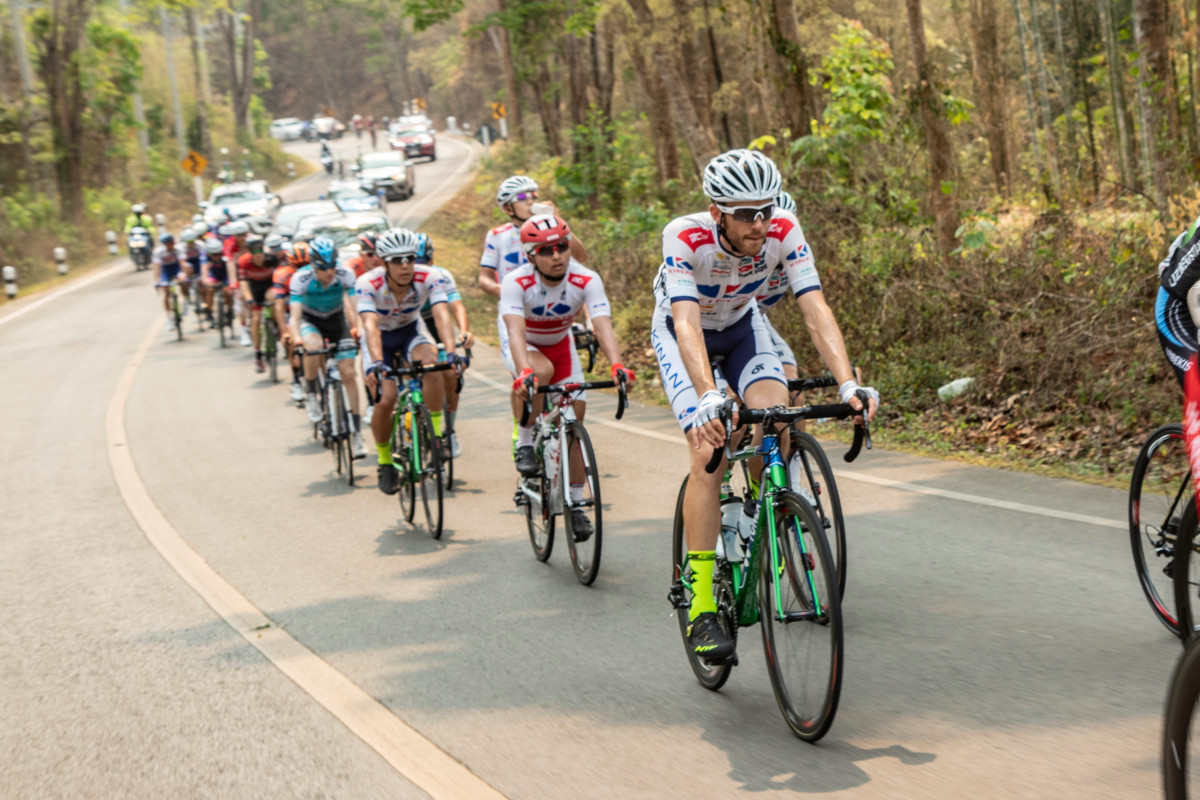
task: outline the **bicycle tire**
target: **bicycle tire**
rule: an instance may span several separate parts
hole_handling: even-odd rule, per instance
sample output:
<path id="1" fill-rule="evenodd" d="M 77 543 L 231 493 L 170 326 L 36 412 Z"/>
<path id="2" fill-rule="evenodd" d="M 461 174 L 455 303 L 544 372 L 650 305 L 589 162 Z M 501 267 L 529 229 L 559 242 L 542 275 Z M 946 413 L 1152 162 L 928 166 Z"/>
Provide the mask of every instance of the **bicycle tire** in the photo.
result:
<path id="1" fill-rule="evenodd" d="M 182 314 L 180 306 L 180 296 L 178 288 L 178 284 L 173 284 L 171 291 L 172 295 L 171 302 L 172 315 L 175 326 L 175 331 L 177 335 L 177 341 L 182 341 L 184 337 L 182 323 Z"/>
<path id="2" fill-rule="evenodd" d="M 550 558 L 554 545 L 555 523 L 555 515 L 549 512 L 549 483 L 541 472 L 536 476 L 521 479 L 522 484 L 532 481 L 538 485 L 541 499 L 539 507 L 535 509 L 533 500 L 526 497 L 525 510 L 528 531 L 532 548 L 538 561 L 545 562 Z"/>
<path id="3" fill-rule="evenodd" d="M 1193 639 L 1187 646 L 1174 668 L 1169 686 L 1165 705 L 1162 747 L 1162 769 L 1165 797 L 1169 800 L 1186 800 L 1189 796 L 1188 779 L 1189 745 L 1191 741 L 1191 729 L 1200 697 L 1200 639 Z"/>
<path id="4" fill-rule="evenodd" d="M 793 488 L 800 484 L 812 495 L 812 501 L 805 497 L 814 508 L 824 527 L 837 573 L 839 594 L 844 598 L 846 582 L 847 566 L 845 525 L 839 495 L 831 465 L 823 449 L 817 440 L 806 432 L 795 431 L 792 438 L 793 449 L 788 461 L 789 473 Z M 798 458 L 800 463 L 802 475 L 791 474 Z M 817 480 L 813 470 L 814 465 L 821 478 Z"/>
<path id="5" fill-rule="evenodd" d="M 403 518 L 410 524 L 414 518 L 415 512 L 415 484 L 413 480 L 414 465 L 413 463 L 412 440 L 405 429 L 403 419 L 406 412 L 404 407 L 397 407 L 394 412 L 393 421 L 392 447 L 393 461 L 399 473 L 400 482 L 397 493 Z"/>
<path id="6" fill-rule="evenodd" d="M 277 347 L 273 321 L 264 313 L 262 317 L 262 330 L 261 337 L 264 358 L 267 363 L 269 378 L 272 383 L 279 383 L 277 367 Z"/>
<path id="7" fill-rule="evenodd" d="M 444 423 L 441 451 L 445 491 L 453 491 L 454 475 L 454 462 L 452 440 L 454 431 L 452 422 L 453 412 L 446 410 L 443 415 Z"/>
<path id="8" fill-rule="evenodd" d="M 843 623 L 836 575 L 824 529 L 814 509 L 800 496 L 787 491 L 775 497 L 777 552 L 764 540 L 764 562 L 759 585 L 763 646 L 772 685 L 783 718 L 796 737 L 814 743 L 827 733 L 836 715 L 843 671 Z M 814 654 L 800 654 L 798 641 L 814 639 Z M 813 674 L 826 662 L 828 673 Z"/>
<path id="9" fill-rule="evenodd" d="M 226 312 L 226 304 L 224 292 L 222 286 L 217 286 L 216 290 L 217 298 L 217 325 L 219 332 L 220 347 L 223 349 L 228 347 L 225 328 Z"/>
<path id="10" fill-rule="evenodd" d="M 734 663 L 710 664 L 697 656 L 688 642 L 687 634 L 690 623 L 688 605 L 690 598 L 682 582 L 687 565 L 688 550 L 683 518 L 683 509 L 688 480 L 685 475 L 678 495 L 673 526 L 672 549 L 672 594 L 678 589 L 682 603 L 676 610 L 683 646 L 690 666 L 698 682 L 709 691 L 718 691 L 730 677 Z M 714 586 L 718 595 L 718 618 L 725 633 L 736 643 L 737 627 L 732 613 L 733 601 L 729 587 L 727 562 L 722 559 L 717 562 L 714 578 Z"/>
<path id="11" fill-rule="evenodd" d="M 1176 534 L 1172 577 L 1177 631 L 1185 646 L 1196 637 L 1200 623 L 1200 556 L 1196 554 L 1197 540 L 1197 514 L 1194 497 L 1190 495 L 1185 503 Z"/>
<path id="12" fill-rule="evenodd" d="M 343 462 L 346 438 L 347 434 L 341 427 L 344 421 L 342 394 L 339 387 L 339 382 L 329 381 L 326 389 L 328 397 L 327 404 L 330 435 L 335 463 L 336 474 L 342 475 L 344 471 Z"/>
<path id="13" fill-rule="evenodd" d="M 1181 423 L 1162 425 L 1150 434 L 1139 451 L 1130 484 L 1128 512 L 1130 540 L 1134 564 L 1143 593 L 1159 621 L 1176 636 L 1182 636 L 1175 611 L 1168 605 L 1167 598 L 1173 596 L 1172 578 L 1176 565 L 1176 538 L 1185 500 L 1191 494 L 1184 485 L 1189 479 L 1188 462 Z"/>
<path id="14" fill-rule="evenodd" d="M 599 475 L 590 439 L 583 424 L 576 422 L 569 425 L 566 432 L 567 446 L 564 457 L 560 460 L 560 468 L 563 472 L 563 478 L 560 482 L 562 501 L 564 530 L 574 571 L 578 580 L 585 586 L 591 586 L 597 577 L 601 561 L 602 543 L 602 506 Z M 584 464 L 585 483 L 583 503 L 585 508 L 590 508 L 593 533 L 586 541 L 576 541 L 570 497 L 570 454 L 575 440 L 579 445 Z"/>
<path id="15" fill-rule="evenodd" d="M 441 466 L 439 439 L 434 434 L 430 413 L 424 405 L 418 407 L 417 420 L 420 427 L 421 472 L 419 476 L 421 499 L 427 525 L 432 538 L 440 539 L 443 529 L 443 478 Z"/>

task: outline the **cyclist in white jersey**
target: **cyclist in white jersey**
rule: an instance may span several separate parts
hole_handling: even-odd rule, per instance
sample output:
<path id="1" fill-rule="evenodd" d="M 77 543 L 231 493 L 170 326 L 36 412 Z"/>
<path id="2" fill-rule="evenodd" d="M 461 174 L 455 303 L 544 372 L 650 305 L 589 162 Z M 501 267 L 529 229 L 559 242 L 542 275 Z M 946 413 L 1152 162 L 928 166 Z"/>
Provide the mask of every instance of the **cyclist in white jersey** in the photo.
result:
<path id="1" fill-rule="evenodd" d="M 365 337 L 372 362 L 366 371 L 365 382 L 369 394 L 374 395 L 385 367 L 403 366 L 418 361 L 431 366 L 437 362 L 437 351 L 421 320 L 421 308 L 428 300 L 432 305 L 434 322 L 445 345 L 448 360 L 458 365 L 460 359 L 454 348 L 453 325 L 447 304 L 446 283 L 434 268 L 416 264 L 418 242 L 416 234 L 405 228 L 393 228 L 380 235 L 376 243 L 376 253 L 385 261 L 384 265 L 364 273 L 356 282 L 357 310 L 363 322 Z M 399 474 L 393 462 L 390 440 L 392 417 L 398 393 L 395 381 L 386 380 L 371 420 L 371 428 L 377 446 L 379 487 L 385 494 L 395 494 L 399 485 Z M 423 391 L 436 438 L 442 435 L 444 392 L 442 378 L 434 372 L 423 377 Z"/>
<path id="2" fill-rule="evenodd" d="M 704 191 L 712 202 L 707 212 L 681 217 L 668 224 L 663 233 L 663 261 L 655 285 L 656 304 L 651 335 L 663 382 L 679 424 L 690 442 L 690 473 L 683 505 L 693 589 L 688 640 L 697 655 L 712 660 L 728 659 L 735 647 L 717 621 L 711 578 L 720 523 L 719 492 L 724 464 L 710 475 L 704 468 L 714 449 L 724 446 L 725 431 L 718 414 L 724 398 L 716 388 L 709 359 L 722 356 L 724 377 L 749 408 L 765 408 L 789 402 L 784 374 L 755 299 L 780 267 L 799 305 L 818 352 L 837 380 L 842 398 L 860 409 L 856 390 L 866 388 L 872 417 L 878 404 L 877 392 L 854 381 L 841 332 L 822 292 L 812 254 L 794 215 L 775 206 L 782 182 L 776 164 L 759 151 L 733 150 L 713 158 L 704 171 Z"/>
<path id="3" fill-rule="evenodd" d="M 538 385 L 583 381 L 583 373 L 570 329 L 579 313 L 586 308 L 592 318 L 596 336 L 606 357 L 610 360 L 613 379 L 623 372 L 629 385 L 636 379 L 633 371 L 622 364 L 619 344 L 611 323 L 611 308 L 599 275 L 569 257 L 570 229 L 562 219 L 552 215 L 537 215 L 526 221 L 519 232 L 531 262 L 505 276 L 499 308 L 513 344 L 504 362 L 514 377 L 512 404 L 514 416 L 519 418 L 524 401 Z M 524 475 L 535 474 L 538 468 L 533 448 L 533 424 L 518 429 L 516 467 Z M 581 501 L 583 489 L 583 470 L 580 454 L 571 453 L 572 503 Z M 579 533 L 586 534 L 591 522 L 580 512 L 573 517 Z M 581 393 L 574 404 L 578 419 L 583 420 L 587 401 Z M 535 415 L 541 411 L 543 394 L 532 394 Z"/>

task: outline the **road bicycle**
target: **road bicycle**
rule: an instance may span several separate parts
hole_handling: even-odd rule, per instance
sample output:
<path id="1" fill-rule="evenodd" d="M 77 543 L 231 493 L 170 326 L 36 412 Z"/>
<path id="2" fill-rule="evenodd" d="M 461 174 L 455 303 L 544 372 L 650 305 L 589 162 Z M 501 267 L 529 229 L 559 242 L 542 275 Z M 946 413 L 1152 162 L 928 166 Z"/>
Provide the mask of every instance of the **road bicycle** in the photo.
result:
<path id="1" fill-rule="evenodd" d="M 274 319 L 274 311 L 270 305 L 263 305 L 260 317 L 260 345 L 264 361 L 267 367 L 269 376 L 272 383 L 279 383 L 278 372 L 278 339 L 276 333 L 277 329 Z"/>
<path id="2" fill-rule="evenodd" d="M 734 400 L 725 401 L 720 416 L 726 427 L 726 446 L 717 450 L 704 469 L 712 474 L 724 458 L 735 462 L 760 457 L 763 462 L 757 494 L 736 499 L 752 503 L 754 526 L 744 539 L 723 529 L 715 563 L 713 584 L 719 623 L 727 636 L 736 643 L 737 629 L 760 623 L 767 666 L 777 703 L 789 728 L 800 739 L 814 743 L 826 734 L 836 714 L 843 672 L 843 623 L 837 573 L 823 523 L 811 503 L 792 489 L 781 453 L 781 433 L 772 429 L 781 423 L 789 432 L 802 419 L 859 417 L 851 447 L 844 459 L 854 461 L 864 444 L 871 449 L 865 392 L 857 394 L 864 410 L 856 412 L 847 404 L 752 409 L 738 408 L 739 425 L 761 424 L 764 430 L 761 444 L 730 452 Z M 672 581 L 668 598 L 676 610 L 684 647 L 693 673 L 703 687 L 715 691 L 724 685 L 737 661 L 736 653 L 724 661 L 708 661 L 695 654 L 687 639 L 692 592 L 683 512 L 687 481 L 685 477 L 678 496 L 673 533 Z"/>
<path id="3" fill-rule="evenodd" d="M 593 369 L 596 355 L 599 350 L 599 342 L 593 332 L 576 322 L 571 329 L 575 349 L 587 353 L 587 361 L 583 372 L 590 373 Z"/>
<path id="4" fill-rule="evenodd" d="M 228 342 L 233 336 L 233 311 L 226 293 L 226 287 L 219 284 L 215 287 L 216 303 L 216 326 L 219 332 L 220 345 L 223 349 L 229 346 Z M 228 336 L 225 332 L 228 328 Z"/>
<path id="5" fill-rule="evenodd" d="M 600 566 L 603 536 L 600 478 L 593 449 L 583 422 L 576 417 L 574 403 L 579 393 L 589 389 L 618 388 L 617 420 L 622 417 L 626 406 L 626 377 L 618 372 L 618 381 L 575 382 L 539 387 L 536 392 L 547 396 L 546 402 L 554 407 L 541 413 L 535 422 L 534 449 L 539 465 L 539 473 L 521 479 L 514 501 L 517 506 L 524 508 L 530 540 L 537 560 L 548 561 L 553 548 L 556 516 L 562 517 L 571 560 L 576 577 L 582 584 L 590 586 L 596 579 Z M 582 477 L 582 491 L 578 500 L 572 498 L 571 477 Z M 526 426 L 532 413 L 532 401 L 527 397 L 520 425 Z M 576 529 L 575 512 L 587 519 L 591 532 Z"/>
<path id="6" fill-rule="evenodd" d="M 454 465 L 455 461 L 453 453 L 454 419 L 455 414 L 444 408 L 443 419 L 443 434 L 441 438 L 441 454 L 443 461 L 443 478 L 445 491 L 453 491 L 454 485 Z M 470 365 L 471 352 L 468 348 L 462 352 L 463 369 Z M 456 393 L 461 394 L 464 383 L 464 375 L 460 372 L 456 378 L 457 383 Z M 463 345 L 460 340 L 457 346 Z"/>
<path id="7" fill-rule="evenodd" d="M 346 476 L 347 484 L 353 486 L 355 478 L 351 437 L 354 431 L 351 414 L 351 405 L 348 391 L 341 377 L 336 356 L 344 352 L 357 352 L 357 345 L 340 345 L 331 346 L 327 343 L 325 349 L 310 351 L 309 355 L 326 355 L 326 361 L 318 372 L 318 382 L 322 416 L 321 420 L 314 424 L 314 436 L 333 452 L 336 474 Z"/>
<path id="8" fill-rule="evenodd" d="M 1180 568 L 1177 545 L 1183 513 L 1190 497 L 1188 461 L 1181 423 L 1171 423 L 1160 427 L 1151 433 L 1142 446 L 1135 463 L 1129 490 L 1128 521 L 1133 560 L 1141 587 L 1156 616 L 1165 627 L 1177 636 L 1183 636 L 1177 615 L 1168 600 L 1174 600 L 1172 582 Z M 1187 568 L 1185 564 L 1181 570 L 1186 577 Z"/>
<path id="9" fill-rule="evenodd" d="M 170 296 L 169 302 L 170 306 L 169 313 L 173 322 L 178 341 L 182 341 L 184 337 L 182 321 L 184 312 L 184 301 L 179 282 L 176 277 L 170 281 L 166 288 Z"/>
<path id="10" fill-rule="evenodd" d="M 393 461 L 399 474 L 398 496 L 405 521 L 412 523 L 415 516 L 417 490 L 419 490 L 426 523 L 432 538 L 439 539 L 443 530 L 443 493 L 444 485 L 441 440 L 435 437 L 430 413 L 423 399 L 423 374 L 454 369 L 455 364 L 443 363 L 426 366 L 415 360 L 409 367 L 389 368 L 385 375 L 397 379 L 398 395 L 393 413 L 391 443 Z"/>

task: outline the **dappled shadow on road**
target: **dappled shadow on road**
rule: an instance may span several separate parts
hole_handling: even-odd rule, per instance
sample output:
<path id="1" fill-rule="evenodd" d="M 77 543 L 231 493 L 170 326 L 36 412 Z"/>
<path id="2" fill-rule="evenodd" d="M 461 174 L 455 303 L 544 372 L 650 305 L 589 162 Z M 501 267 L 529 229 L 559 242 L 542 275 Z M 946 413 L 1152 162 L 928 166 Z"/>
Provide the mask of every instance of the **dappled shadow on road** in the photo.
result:
<path id="1" fill-rule="evenodd" d="M 355 485 L 347 484 L 347 479 L 344 474 L 340 475 L 330 468 L 325 478 L 316 480 L 308 484 L 304 491 L 300 493 L 300 497 L 335 497 L 353 494 L 366 488 L 360 484 L 365 480 L 369 482 L 371 479 L 361 475 L 356 465 L 355 472 Z"/>

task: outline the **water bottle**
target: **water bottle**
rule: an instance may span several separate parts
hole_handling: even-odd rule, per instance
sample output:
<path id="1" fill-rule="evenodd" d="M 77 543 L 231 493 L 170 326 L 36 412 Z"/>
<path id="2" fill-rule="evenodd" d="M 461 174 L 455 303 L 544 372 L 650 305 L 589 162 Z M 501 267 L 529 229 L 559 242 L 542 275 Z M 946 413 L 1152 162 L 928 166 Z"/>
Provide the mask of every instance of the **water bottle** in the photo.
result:
<path id="1" fill-rule="evenodd" d="M 748 558 L 751 552 L 757 521 L 758 500 L 752 500 L 745 503 L 732 504 L 737 513 L 736 525 L 737 537 L 740 541 L 741 557 Z"/>
<path id="2" fill-rule="evenodd" d="M 550 498 L 558 497 L 559 484 L 561 480 L 559 466 L 560 444 L 557 435 L 553 435 L 544 441 L 543 455 L 544 473 L 549 482 Z"/>
<path id="3" fill-rule="evenodd" d="M 742 515 L 742 507 L 740 501 L 735 501 L 722 504 L 721 511 L 721 535 L 716 542 L 716 550 L 718 558 L 725 558 L 732 562 L 740 562 L 743 558 L 743 552 L 741 543 L 738 535 L 739 519 Z"/>

